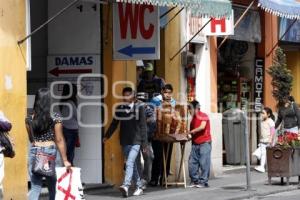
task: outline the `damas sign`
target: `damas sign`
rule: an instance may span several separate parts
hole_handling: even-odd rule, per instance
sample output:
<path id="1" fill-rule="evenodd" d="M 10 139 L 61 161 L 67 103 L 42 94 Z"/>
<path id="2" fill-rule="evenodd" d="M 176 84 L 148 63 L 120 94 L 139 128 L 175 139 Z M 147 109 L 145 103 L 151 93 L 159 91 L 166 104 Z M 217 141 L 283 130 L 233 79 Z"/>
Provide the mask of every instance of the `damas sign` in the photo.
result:
<path id="1" fill-rule="evenodd" d="M 113 3 L 113 56 L 115 60 L 126 60 L 159 59 L 160 54 L 159 41 L 159 15 L 158 8 L 152 5 L 137 4 Z"/>
<path id="2" fill-rule="evenodd" d="M 60 55 L 56 56 L 48 56 L 48 73 L 49 77 L 76 77 L 82 74 L 88 74 L 100 72 L 100 59 L 99 55 Z"/>

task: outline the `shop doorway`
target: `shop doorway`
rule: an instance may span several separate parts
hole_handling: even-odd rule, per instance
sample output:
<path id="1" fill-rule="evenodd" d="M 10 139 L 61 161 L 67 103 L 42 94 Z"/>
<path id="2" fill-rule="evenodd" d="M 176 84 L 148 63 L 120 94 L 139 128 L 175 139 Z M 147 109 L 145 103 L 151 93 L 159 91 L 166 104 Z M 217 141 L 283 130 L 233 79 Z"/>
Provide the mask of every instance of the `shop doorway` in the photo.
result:
<path id="1" fill-rule="evenodd" d="M 78 1 L 80 2 L 70 8 L 40 31 L 31 37 L 31 69 L 27 74 L 27 80 L 28 108 L 32 108 L 34 99 L 34 95 L 37 90 L 42 87 L 47 87 L 51 88 L 53 98 L 56 103 L 60 101 L 63 85 L 72 83 L 77 85 L 78 89 L 78 112 L 80 147 L 75 149 L 74 165 L 81 168 L 82 180 L 85 183 L 103 183 L 103 155 L 102 151 L 103 115 L 103 103 L 104 79 L 102 75 L 101 24 L 100 4 L 96 4 L 91 1 Z M 30 6 L 31 30 L 34 30 L 52 16 L 68 5 L 71 2 L 67 0 L 30 0 Z M 58 111 L 58 104 L 53 110 Z"/>
<path id="2" fill-rule="evenodd" d="M 244 165 L 246 161 L 245 158 L 245 137 L 242 125 L 242 119 L 238 118 L 230 119 L 233 115 L 232 114 L 236 109 L 246 111 L 250 111 L 251 106 L 251 102 L 253 102 L 253 83 L 256 52 L 256 47 L 255 43 L 243 41 L 233 40 L 230 39 L 225 42 L 218 52 L 218 112 L 223 113 L 223 164 L 236 165 Z M 223 37 L 218 39 L 218 45 L 222 41 Z M 249 122 L 248 133 L 251 133 L 250 128 L 251 126 Z"/>

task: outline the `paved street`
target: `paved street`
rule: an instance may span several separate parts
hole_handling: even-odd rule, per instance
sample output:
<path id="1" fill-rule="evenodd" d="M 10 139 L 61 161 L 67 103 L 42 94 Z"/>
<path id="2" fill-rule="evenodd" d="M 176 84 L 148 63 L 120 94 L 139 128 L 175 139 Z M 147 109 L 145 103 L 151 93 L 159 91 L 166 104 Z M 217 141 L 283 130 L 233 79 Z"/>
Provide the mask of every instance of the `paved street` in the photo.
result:
<path id="1" fill-rule="evenodd" d="M 291 200 L 299 200 L 300 198 L 300 190 L 295 190 L 293 191 L 285 192 L 277 194 L 270 195 L 263 197 L 255 197 L 248 200 L 284 200 L 282 199 Z"/>
<path id="2" fill-rule="evenodd" d="M 166 189 L 159 187 L 149 187 L 145 192 L 145 194 L 139 197 L 134 197 L 130 196 L 128 200 L 142 199 L 145 200 L 192 200 L 196 199 L 207 200 L 256 200 L 260 199 L 267 200 L 277 200 L 284 199 L 293 200 L 300 199 L 300 190 L 298 189 L 298 178 L 296 177 L 291 178 L 289 186 L 280 184 L 280 178 L 272 178 L 272 185 L 267 185 L 267 173 L 262 174 L 251 170 L 251 190 L 245 190 L 246 182 L 246 174 L 242 171 L 220 176 L 209 181 L 210 187 L 208 188 L 188 188 L 184 189 L 183 187 L 170 187 Z M 86 200 L 115 200 L 123 199 L 117 188 L 107 188 L 105 189 L 96 189 L 85 191 L 85 196 Z M 44 196 L 41 200 L 48 200 Z M 132 189 L 130 194 L 132 195 L 134 189 Z"/>
<path id="3" fill-rule="evenodd" d="M 280 185 L 280 178 L 272 178 L 272 185 L 267 185 L 267 179 L 266 174 L 262 174 L 252 171 L 251 176 L 252 190 L 248 191 L 245 190 L 245 184 L 246 182 L 244 173 L 232 174 L 226 174 L 217 178 L 210 180 L 210 188 L 192 188 L 172 187 L 165 189 L 159 187 L 153 188 L 148 188 L 145 192 L 145 194 L 139 197 L 129 197 L 128 199 L 163 200 L 167 199 L 174 200 L 191 200 L 195 199 L 208 200 L 216 200 L 239 199 L 248 199 L 252 200 L 257 199 L 276 199 L 296 199 L 297 195 L 299 200 L 300 190 L 297 190 L 297 178 L 295 177 L 291 179 L 291 186 Z M 105 200 L 122 199 L 119 190 L 110 188 L 112 189 L 102 189 L 85 192 L 85 196 L 87 200 L 94 200 L 98 199 Z"/>

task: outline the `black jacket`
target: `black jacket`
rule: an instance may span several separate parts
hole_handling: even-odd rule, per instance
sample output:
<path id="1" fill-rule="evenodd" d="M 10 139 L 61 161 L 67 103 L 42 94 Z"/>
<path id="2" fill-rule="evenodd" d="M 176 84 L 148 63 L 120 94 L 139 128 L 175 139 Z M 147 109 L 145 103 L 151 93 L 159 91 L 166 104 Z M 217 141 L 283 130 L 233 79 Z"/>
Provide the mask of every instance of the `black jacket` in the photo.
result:
<path id="1" fill-rule="evenodd" d="M 119 105 L 116 109 L 116 111 L 113 119 L 108 129 L 105 134 L 105 138 L 110 138 L 113 134 L 117 128 L 120 121 L 120 143 L 122 146 L 129 145 L 142 145 L 146 144 L 147 138 L 147 128 L 144 107 L 142 104 L 135 103 L 133 107 L 128 114 L 125 109 L 129 110 L 126 105 Z"/>
<path id="2" fill-rule="evenodd" d="M 300 112 L 298 106 L 297 107 L 296 103 L 292 103 L 291 106 L 287 107 L 283 107 L 279 109 L 278 113 L 278 117 L 276 122 L 275 124 L 275 128 L 277 128 L 281 123 L 283 120 L 283 127 L 287 129 L 291 128 L 296 127 L 300 128 Z"/>

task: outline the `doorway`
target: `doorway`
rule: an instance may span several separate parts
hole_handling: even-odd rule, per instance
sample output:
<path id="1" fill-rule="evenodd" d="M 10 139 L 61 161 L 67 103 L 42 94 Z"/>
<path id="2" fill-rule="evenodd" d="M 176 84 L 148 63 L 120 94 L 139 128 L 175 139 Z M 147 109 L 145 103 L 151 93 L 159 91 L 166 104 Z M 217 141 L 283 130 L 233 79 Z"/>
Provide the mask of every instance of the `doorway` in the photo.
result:
<path id="1" fill-rule="evenodd" d="M 54 102 L 59 103 L 61 96 L 63 84 L 75 83 L 78 88 L 78 104 L 77 108 L 79 128 L 80 147 L 75 149 L 74 165 L 81 168 L 82 180 L 85 183 L 103 183 L 103 158 L 102 154 L 103 110 L 103 82 L 102 67 L 101 32 L 102 28 L 101 21 L 101 12 L 100 5 L 89 1 L 80 1 L 71 7 L 34 35 L 31 37 L 31 59 L 32 65 L 31 69 L 27 74 L 27 80 L 28 108 L 32 107 L 35 93 L 40 87 L 50 87 Z M 31 30 L 34 30 L 48 19 L 72 2 L 69 0 L 30 0 L 30 6 Z M 58 110 L 58 104 L 52 108 L 56 111 Z"/>

